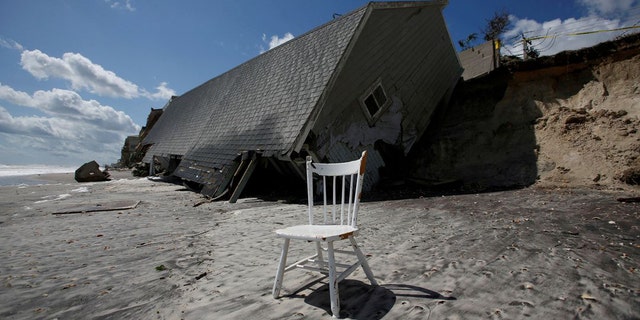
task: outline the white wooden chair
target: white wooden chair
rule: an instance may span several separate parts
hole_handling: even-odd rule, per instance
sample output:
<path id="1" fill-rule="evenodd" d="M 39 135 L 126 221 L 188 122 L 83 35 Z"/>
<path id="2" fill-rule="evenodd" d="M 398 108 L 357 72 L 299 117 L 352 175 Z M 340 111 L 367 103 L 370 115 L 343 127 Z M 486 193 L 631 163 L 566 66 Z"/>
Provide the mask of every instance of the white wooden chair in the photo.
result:
<path id="1" fill-rule="evenodd" d="M 274 298 L 279 298 L 284 272 L 299 268 L 328 274 L 331 305 L 331 311 L 334 317 L 339 317 L 340 310 L 338 284 L 361 265 L 372 286 L 378 285 L 368 265 L 366 258 L 359 248 L 354 237 L 358 234 L 357 219 L 359 205 L 366 162 L 367 154 L 364 150 L 360 159 L 343 163 L 313 163 L 309 156 L 306 161 L 308 202 L 308 211 L 309 219 L 308 224 L 289 227 L 275 231 L 277 236 L 284 239 L 280 260 L 272 293 Z M 289 244 L 292 239 L 315 243 L 316 254 L 286 266 Z M 314 174 L 321 176 L 323 202 L 322 209 L 322 219 L 314 219 L 314 215 L 320 215 L 314 208 Z M 335 253 L 344 254 L 356 254 L 357 262 L 350 264 L 342 264 L 335 261 Z M 334 241 L 349 240 L 352 250 L 334 250 Z M 327 255 L 327 260 L 324 259 L 324 251 Z M 320 224 L 315 221 L 322 220 Z"/>

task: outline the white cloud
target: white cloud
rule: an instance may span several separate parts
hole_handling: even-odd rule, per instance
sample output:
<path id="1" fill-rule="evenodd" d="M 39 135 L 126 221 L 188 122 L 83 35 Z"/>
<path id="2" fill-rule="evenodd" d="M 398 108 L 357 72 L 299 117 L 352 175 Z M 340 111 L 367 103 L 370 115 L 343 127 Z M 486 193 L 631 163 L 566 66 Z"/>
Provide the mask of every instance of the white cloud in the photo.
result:
<path id="1" fill-rule="evenodd" d="M 24 92 L 17 91 L 10 87 L 0 83 L 0 99 L 3 100 L 8 101 L 14 104 L 24 106 L 28 105 L 32 99 L 30 95 Z"/>
<path id="2" fill-rule="evenodd" d="M 175 90 L 172 89 L 167 87 L 167 83 L 165 82 L 161 82 L 159 86 L 155 87 L 157 91 L 155 93 L 151 93 L 145 92 L 145 96 L 149 98 L 150 99 L 163 100 L 167 100 L 169 99 L 176 94 Z"/>
<path id="3" fill-rule="evenodd" d="M 287 34 L 286 32 L 282 38 L 281 38 L 277 35 L 272 35 L 268 41 L 266 34 L 262 34 L 262 41 L 267 44 L 268 44 L 269 48 L 266 50 L 270 50 L 276 47 L 293 39 L 294 37 L 291 33 L 287 32 Z M 264 53 L 266 51 L 261 45 L 260 48 L 260 53 Z"/>
<path id="4" fill-rule="evenodd" d="M 54 89 L 50 91 L 36 91 L 32 96 L 24 92 L 17 91 L 10 87 L 0 83 L 0 99 L 19 106 L 34 108 L 39 110 L 49 116 L 67 121 L 72 121 L 78 123 L 88 124 L 95 126 L 96 130 L 109 130 L 130 133 L 134 133 L 139 131 L 140 127 L 134 123 L 132 119 L 122 111 L 116 110 L 109 106 L 104 106 L 95 100 L 83 100 L 81 96 L 72 91 L 59 89 Z"/>
<path id="5" fill-rule="evenodd" d="M 294 37 L 291 33 L 287 32 L 281 39 L 277 35 L 273 35 L 270 40 L 269 45 L 269 49 L 272 49 L 276 47 L 293 39 Z"/>
<path id="6" fill-rule="evenodd" d="M 0 132 L 35 137 L 51 137 L 60 138 L 66 140 L 71 140 L 79 133 L 71 130 L 74 127 L 72 122 L 59 118 L 52 118 L 32 116 L 14 117 L 4 108 L 0 106 Z"/>
<path id="7" fill-rule="evenodd" d="M 78 53 L 64 53 L 62 58 L 52 57 L 36 49 L 37 50 L 24 50 L 21 55 L 21 64 L 23 69 L 27 71 L 35 77 L 42 80 L 50 78 L 59 78 L 69 81 L 73 90 L 87 90 L 92 93 L 104 96 L 130 99 L 140 97 L 145 97 L 151 99 L 166 99 L 166 95 L 173 96 L 176 92 L 166 86 L 165 82 L 161 83 L 157 88 L 158 92 L 150 94 L 145 90 L 140 88 L 135 84 L 120 77 L 112 71 L 106 70 L 100 65 L 94 63 L 89 59 Z"/>
<path id="8" fill-rule="evenodd" d="M 110 5 L 111 8 L 117 9 L 121 9 L 126 10 L 132 12 L 136 10 L 133 6 L 131 2 L 133 2 L 131 0 L 117 1 L 109 0 L 105 0 L 106 3 Z"/>
<path id="9" fill-rule="evenodd" d="M 19 43 L 11 39 L 8 39 L 0 37 L 0 46 L 10 49 L 12 49 L 22 51 L 24 50 L 24 47 Z"/>
<path id="10" fill-rule="evenodd" d="M 591 14 L 610 14 L 630 9 L 635 1 L 636 0 L 577 0 L 578 3 L 583 5 L 589 10 Z"/>
<path id="11" fill-rule="evenodd" d="M 95 159 L 102 163 L 113 163 L 119 156 L 119 151 L 126 136 L 138 133 L 140 129 L 128 115 L 109 106 L 105 106 L 94 100 L 85 100 L 74 91 L 55 89 L 48 91 L 37 91 L 30 95 L 0 83 L 0 99 L 18 106 L 39 109 L 45 116 L 14 116 L 6 109 L 0 106 L 0 150 L 6 150 L 5 160 L 17 163 L 73 163 L 84 162 Z"/>
<path id="12" fill-rule="evenodd" d="M 78 122 L 71 119 L 31 116 L 13 116 L 4 108 L 0 106 L 0 149 L 3 153 L 3 161 L 10 163 L 28 163 L 78 165 L 91 160 L 96 160 L 102 164 L 108 164 L 114 162 L 119 155 L 119 151 L 127 133 L 123 133 L 101 129 L 89 123 Z"/>
<path id="13" fill-rule="evenodd" d="M 104 68 L 78 53 L 65 53 L 59 58 L 50 56 L 38 50 L 26 50 L 16 42 L 0 38 L 0 45 L 22 51 L 20 64 L 22 68 L 38 79 L 43 80 L 53 78 L 62 79 L 69 82 L 69 89 L 61 89 L 39 90 L 29 93 L 13 89 L 10 85 L 0 83 L 0 101 L 11 103 L 11 108 L 0 107 L 0 151 L 3 155 L 2 161 L 16 163 L 48 163 L 69 164 L 94 159 L 102 163 L 110 163 L 118 159 L 123 140 L 129 135 L 137 134 L 141 128 L 125 113 L 92 99 L 85 100 L 77 91 L 82 90 L 101 96 L 128 99 L 141 98 L 166 100 L 176 93 L 163 81 L 156 87 L 154 92 L 150 92 Z M 31 108 L 39 112 L 24 112 L 18 108 Z"/>
<path id="14" fill-rule="evenodd" d="M 521 19 L 515 16 L 510 16 L 512 28 L 503 34 L 503 54 L 521 56 L 523 49 L 523 36 L 530 40 L 530 45 L 543 56 L 552 55 L 565 50 L 575 50 L 611 40 L 625 32 L 619 29 L 633 25 L 635 21 L 625 19 L 627 12 L 637 0 L 576 0 L 578 4 L 582 5 L 590 12 L 589 16 L 577 18 L 571 18 L 564 20 L 558 19 L 542 22 L 529 19 Z"/>
<path id="15" fill-rule="evenodd" d="M 133 98 L 138 96 L 138 86 L 131 82 L 118 77 L 114 72 L 106 70 L 101 66 L 93 63 L 87 58 L 77 53 L 67 53 L 63 54 L 62 59 L 49 56 L 39 50 L 24 50 L 21 56 L 21 66 L 35 77 L 39 79 L 46 79 L 50 77 L 61 78 L 70 81 L 73 89 L 78 90 L 86 89 L 93 93 L 104 96 L 128 98 Z"/>

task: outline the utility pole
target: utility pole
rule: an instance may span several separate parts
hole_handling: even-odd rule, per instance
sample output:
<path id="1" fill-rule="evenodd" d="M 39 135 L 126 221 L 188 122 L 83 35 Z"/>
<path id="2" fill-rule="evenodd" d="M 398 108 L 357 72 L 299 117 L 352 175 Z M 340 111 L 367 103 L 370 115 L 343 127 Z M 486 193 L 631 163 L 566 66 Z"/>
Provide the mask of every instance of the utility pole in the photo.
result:
<path id="1" fill-rule="evenodd" d="M 532 44 L 532 40 L 537 40 L 543 37 L 529 38 L 525 38 L 524 34 L 522 33 L 521 33 L 523 49 L 523 60 L 528 60 L 526 59 L 532 58 L 534 59 L 539 57 L 539 51 L 535 49 L 533 45 Z"/>
<path id="2" fill-rule="evenodd" d="M 528 41 L 525 37 L 523 33 L 521 33 L 522 40 L 523 52 L 523 60 L 527 60 L 528 56 Z"/>

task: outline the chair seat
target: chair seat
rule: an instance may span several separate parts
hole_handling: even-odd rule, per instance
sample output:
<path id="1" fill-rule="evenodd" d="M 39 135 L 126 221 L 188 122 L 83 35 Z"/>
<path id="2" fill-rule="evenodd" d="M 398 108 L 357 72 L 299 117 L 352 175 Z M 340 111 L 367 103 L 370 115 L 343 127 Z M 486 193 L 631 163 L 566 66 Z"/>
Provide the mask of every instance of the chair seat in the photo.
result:
<path id="1" fill-rule="evenodd" d="M 278 237 L 303 240 L 312 241 L 333 241 L 341 239 L 346 239 L 350 236 L 356 236 L 358 232 L 358 228 L 355 228 L 349 225 L 298 225 L 280 229 L 275 231 Z"/>

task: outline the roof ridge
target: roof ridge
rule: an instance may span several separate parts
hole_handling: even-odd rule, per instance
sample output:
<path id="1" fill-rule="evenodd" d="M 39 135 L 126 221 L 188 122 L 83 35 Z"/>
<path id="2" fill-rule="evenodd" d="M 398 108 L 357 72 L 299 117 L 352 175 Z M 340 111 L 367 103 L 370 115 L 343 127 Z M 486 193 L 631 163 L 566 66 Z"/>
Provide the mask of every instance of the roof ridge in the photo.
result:
<path id="1" fill-rule="evenodd" d="M 271 51 L 271 50 L 275 50 L 295 40 L 309 35 L 319 30 L 329 26 L 335 23 L 341 22 L 349 17 L 367 9 L 369 5 L 366 5 L 361 7 L 347 13 L 331 20 L 312 29 L 298 36 L 291 40 L 284 43 L 279 46 L 264 52 L 263 55 Z"/>
<path id="2" fill-rule="evenodd" d="M 369 2 L 368 5 L 374 7 L 374 9 L 404 8 L 418 7 L 433 6 L 441 6 L 443 7 L 449 4 L 449 0 L 426 0 L 424 1 L 383 1 L 379 2 L 375 1 Z"/>

